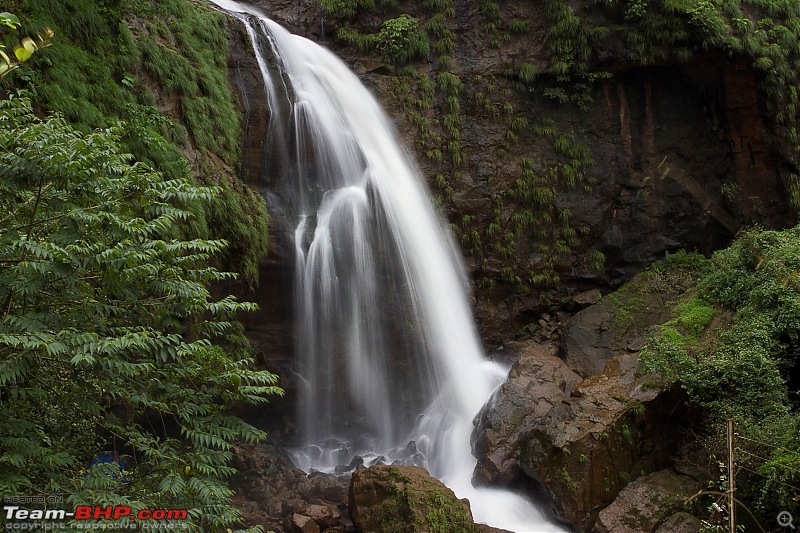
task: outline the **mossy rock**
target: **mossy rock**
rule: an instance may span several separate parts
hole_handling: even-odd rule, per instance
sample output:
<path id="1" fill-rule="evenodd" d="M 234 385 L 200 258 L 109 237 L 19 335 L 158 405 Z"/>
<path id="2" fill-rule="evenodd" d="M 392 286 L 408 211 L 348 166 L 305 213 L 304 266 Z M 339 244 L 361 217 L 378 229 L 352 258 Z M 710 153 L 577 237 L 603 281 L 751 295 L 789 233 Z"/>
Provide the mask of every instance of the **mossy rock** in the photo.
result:
<path id="1" fill-rule="evenodd" d="M 474 524 L 468 500 L 458 500 L 453 492 L 440 481 L 432 477 L 423 467 L 374 466 L 354 473 L 350 487 L 350 512 L 354 523 L 363 533 L 477 533 L 480 529 Z"/>

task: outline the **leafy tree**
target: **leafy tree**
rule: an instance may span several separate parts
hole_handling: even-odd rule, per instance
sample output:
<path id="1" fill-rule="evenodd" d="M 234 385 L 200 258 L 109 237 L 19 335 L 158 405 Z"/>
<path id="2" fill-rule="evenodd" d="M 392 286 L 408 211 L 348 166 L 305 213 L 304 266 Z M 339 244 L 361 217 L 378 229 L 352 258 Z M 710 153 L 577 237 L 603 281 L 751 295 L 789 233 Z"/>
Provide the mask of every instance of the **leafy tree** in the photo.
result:
<path id="1" fill-rule="evenodd" d="M 192 218 L 199 201 L 213 202 L 218 189 L 194 186 L 184 179 L 165 179 L 142 163 L 134 163 L 119 149 L 120 126 L 85 134 L 71 127 L 59 115 L 38 119 L 26 98 L 14 97 L 0 102 L 0 419 L 0 495 L 61 492 L 74 504 L 126 504 L 136 508 L 189 508 L 192 525 L 211 532 L 238 520 L 224 478 L 231 474 L 232 443 L 236 440 L 256 441 L 264 434 L 225 411 L 229 403 L 265 403 L 268 395 L 281 394 L 273 374 L 251 369 L 248 349 L 232 314 L 257 307 L 228 297 L 213 302 L 207 285 L 234 276 L 209 266 L 212 256 L 224 249 L 225 241 L 181 238 L 177 227 Z M 90 467 L 98 455 L 113 459 Z"/>

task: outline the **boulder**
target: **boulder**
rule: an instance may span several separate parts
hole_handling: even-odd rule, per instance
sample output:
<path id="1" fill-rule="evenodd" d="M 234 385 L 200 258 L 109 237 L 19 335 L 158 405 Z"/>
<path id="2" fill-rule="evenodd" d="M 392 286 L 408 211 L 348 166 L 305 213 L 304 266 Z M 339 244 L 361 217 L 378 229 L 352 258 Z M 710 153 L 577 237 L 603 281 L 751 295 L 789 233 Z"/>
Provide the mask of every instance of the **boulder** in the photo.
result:
<path id="1" fill-rule="evenodd" d="M 473 451 L 478 459 L 473 481 L 480 484 L 511 484 L 532 479 L 554 503 L 557 513 L 566 520 L 587 529 L 593 525 L 600 509 L 611 503 L 628 481 L 667 466 L 671 455 L 680 443 L 680 428 L 686 415 L 679 388 L 660 388 L 651 378 L 638 376 L 639 360 L 636 354 L 617 355 L 608 362 L 602 373 L 577 383 L 578 378 L 559 359 L 549 355 L 540 346 L 526 349 L 509 373 L 509 377 L 478 415 L 473 436 Z"/>
<path id="2" fill-rule="evenodd" d="M 572 397 L 566 398 L 532 426 L 531 430 L 520 437 L 519 465 L 527 476 L 542 485 L 553 500 L 559 513 L 567 520 L 587 529 L 595 522 L 599 510 L 611 503 L 619 492 L 630 480 L 666 466 L 680 442 L 680 428 L 685 421 L 686 413 L 679 388 L 660 389 L 651 379 L 637 375 L 639 364 L 638 355 L 617 355 L 608 362 L 602 374 L 588 378 L 575 387 Z"/>
<path id="3" fill-rule="evenodd" d="M 669 517 L 656 531 L 656 533 L 695 533 L 700 531 L 702 524 L 699 518 L 685 512 L 678 512 Z"/>
<path id="4" fill-rule="evenodd" d="M 699 530 L 699 520 L 686 513 L 678 513 L 686 499 L 693 495 L 703 484 L 695 479 L 668 469 L 664 469 L 633 481 L 622 490 L 614 502 L 600 512 L 593 532 L 598 533 L 632 533 L 661 531 L 662 533 L 694 532 Z"/>
<path id="5" fill-rule="evenodd" d="M 320 527 L 309 517 L 296 513 L 292 515 L 291 522 L 291 526 L 293 533 L 320 533 Z"/>
<path id="6" fill-rule="evenodd" d="M 575 295 L 571 299 L 572 302 L 578 305 L 585 306 L 595 304 L 599 302 L 602 298 L 602 292 L 598 289 L 590 289 L 592 290 L 585 291 Z"/>
<path id="7" fill-rule="evenodd" d="M 473 453 L 479 460 L 473 477 L 478 484 L 511 484 L 522 474 L 517 459 L 521 443 L 519 436 L 528 432 L 555 407 L 557 411 L 581 379 L 561 359 L 550 354 L 547 346 L 529 344 L 522 347 L 519 357 L 510 370 L 508 380 L 498 391 L 481 411 L 475 421 L 476 429 L 473 434 Z"/>
<path id="8" fill-rule="evenodd" d="M 481 530 L 474 524 L 469 504 L 466 499 L 460 500 L 440 481 L 432 477 L 423 467 L 377 465 L 355 472 L 352 477 L 349 494 L 349 509 L 353 522 L 359 531 L 374 533 L 412 533 L 434 531 L 445 533 L 477 533 Z"/>
<path id="9" fill-rule="evenodd" d="M 285 451 L 272 446 L 246 444 L 234 448 L 234 464 L 238 471 L 231 484 L 236 494 L 233 499 L 234 506 L 242 512 L 244 525 L 251 526 L 261 525 L 268 531 L 279 533 L 320 531 L 337 526 L 348 521 L 342 515 L 342 503 L 346 498 L 348 480 L 316 471 L 309 475 L 295 467 Z"/>
<path id="10" fill-rule="evenodd" d="M 297 509 L 298 513 L 310 517 L 322 530 L 339 526 L 342 517 L 342 513 L 336 505 L 328 504 L 329 505 L 306 504 Z"/>
<path id="11" fill-rule="evenodd" d="M 687 287 L 679 273 L 669 273 L 669 280 L 657 271 L 649 270 L 635 276 L 630 282 L 614 293 L 603 298 L 597 303 L 588 307 L 577 313 L 568 321 L 564 337 L 565 363 L 579 375 L 586 377 L 601 373 L 609 360 L 616 354 L 639 351 L 658 325 L 670 319 L 675 301 Z"/>

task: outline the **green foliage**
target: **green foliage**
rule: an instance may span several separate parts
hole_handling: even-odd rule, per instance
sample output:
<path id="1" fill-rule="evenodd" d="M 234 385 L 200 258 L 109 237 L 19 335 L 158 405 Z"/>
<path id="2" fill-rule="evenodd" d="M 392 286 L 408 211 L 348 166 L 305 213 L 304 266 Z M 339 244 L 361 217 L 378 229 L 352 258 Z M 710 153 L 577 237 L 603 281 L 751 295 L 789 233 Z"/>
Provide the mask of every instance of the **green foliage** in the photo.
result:
<path id="1" fill-rule="evenodd" d="M 526 33 L 530 31 L 530 22 L 527 20 L 514 18 L 509 21 L 509 30 L 513 33 L 517 34 L 521 34 Z"/>
<path id="2" fill-rule="evenodd" d="M 41 34 L 37 35 L 37 41 L 29 37 L 24 37 L 19 43 L 14 46 L 14 55 L 16 60 L 11 59 L 2 49 L 6 47 L 0 43 L 0 79 L 4 78 L 31 58 L 33 54 L 43 48 L 50 46 L 50 41 L 54 34 L 48 27 L 43 30 L 44 38 Z M 7 12 L 2 12 L 0 15 L 0 28 L 4 27 L 13 30 L 17 29 L 20 24 L 19 18 L 14 14 Z"/>
<path id="3" fill-rule="evenodd" d="M 692 335 L 696 336 L 701 334 L 711 323 L 716 313 L 716 309 L 710 306 L 697 296 L 688 301 L 680 303 L 675 309 L 676 323 Z"/>
<path id="4" fill-rule="evenodd" d="M 564 78 L 571 73 L 578 73 L 583 72 L 591 54 L 589 46 L 589 37 L 583 27 L 582 22 L 565 0 L 545 0 L 545 14 L 552 23 L 546 35 L 547 48 L 550 53 L 552 63 L 549 71 L 559 77 Z"/>
<path id="5" fill-rule="evenodd" d="M 392 66 L 396 69 L 414 60 L 426 58 L 430 52 L 430 43 L 426 33 L 419 26 L 418 20 L 410 15 L 404 14 L 399 17 L 386 20 L 382 23 L 380 31 L 375 34 L 364 34 L 360 33 L 347 24 L 342 25 L 337 32 L 339 38 L 355 46 L 363 53 L 379 53 L 385 63 Z"/>
<path id="6" fill-rule="evenodd" d="M 238 520 L 224 479 L 233 473 L 231 448 L 235 440 L 256 441 L 264 434 L 225 411 L 232 402 L 263 403 L 268 395 L 280 394 L 275 375 L 250 369 L 249 350 L 233 314 L 256 309 L 254 304 L 240 303 L 230 296 L 213 301 L 208 284 L 235 277 L 211 267 L 211 258 L 225 248 L 224 240 L 182 239 L 177 228 L 195 216 L 194 205 L 211 201 L 220 190 L 198 187 L 183 179 L 165 179 L 120 150 L 121 127 L 86 134 L 73 129 L 62 117 L 36 118 L 27 99 L 0 100 L 0 414 L 4 421 L 0 434 L 0 495 L 64 493 L 71 504 L 127 504 L 135 508 L 188 508 L 196 530 L 219 531 Z M 97 454 L 110 454 L 122 460 L 88 467 Z"/>
<path id="7" fill-rule="evenodd" d="M 717 302 L 727 307 L 745 310 L 750 314 L 768 313 L 776 321 L 774 328 L 785 332 L 788 342 L 797 343 L 800 332 L 800 273 L 800 228 L 796 227 L 783 231 L 750 230 L 741 235 L 731 247 L 715 254 L 715 263 L 720 267 L 701 278 L 701 288 Z"/>
<path id="8" fill-rule="evenodd" d="M 112 125 L 120 118 L 124 119 L 120 140 L 124 149 L 170 179 L 183 179 L 192 175 L 183 149 L 192 145 L 199 153 L 200 179 L 206 183 L 223 186 L 220 200 L 226 205 L 227 212 L 204 213 L 205 206 L 198 204 L 195 217 L 184 226 L 187 235 L 209 238 L 224 238 L 235 244 L 224 253 L 228 265 L 246 274 L 252 284 L 255 265 L 266 251 L 266 231 L 260 234 L 267 222 L 266 212 L 255 197 L 243 187 L 225 186 L 230 180 L 220 178 L 220 159 L 229 166 L 237 165 L 241 128 L 233 94 L 227 82 L 227 36 L 224 26 L 225 17 L 207 7 L 184 0 L 126 0 L 108 5 L 87 0 L 24 0 L 19 4 L 23 27 L 32 31 L 51 26 L 58 30 L 58 45 L 48 50 L 30 77 L 36 92 L 36 105 L 46 110 L 62 112 L 69 121 L 85 132 Z M 204 161 L 217 161 L 212 167 Z M 170 110 L 168 114 L 158 108 Z"/>
<path id="9" fill-rule="evenodd" d="M 532 64 L 527 63 L 523 63 L 520 67 L 518 74 L 519 79 L 524 83 L 532 83 L 535 79 L 537 75 L 535 68 Z"/>
<path id="10" fill-rule="evenodd" d="M 456 532 L 473 533 L 479 531 L 460 502 L 454 502 L 438 490 L 424 492 L 418 495 L 414 504 L 425 510 L 423 519 L 419 519 L 416 524 L 420 529 L 434 533 L 447 533 Z"/>
<path id="11" fill-rule="evenodd" d="M 480 0 L 478 7 L 478 13 L 485 19 L 484 30 L 491 46 L 497 48 L 503 42 L 507 42 L 511 40 L 511 32 L 520 33 L 527 31 L 526 21 L 519 19 L 513 19 L 513 28 L 506 28 L 502 17 L 502 13 L 499 4 L 494 0 Z"/>
<path id="12" fill-rule="evenodd" d="M 691 401 L 708 411 L 710 428 L 721 435 L 724 419 L 732 417 L 747 451 L 736 459 L 746 470 L 740 483 L 741 498 L 753 502 L 758 510 L 771 516 L 784 509 L 797 511 L 800 471 L 793 466 L 800 462 L 800 416 L 797 411 L 796 391 L 788 388 L 790 374 L 796 371 L 800 340 L 800 226 L 782 231 L 749 230 L 741 234 L 729 248 L 718 252 L 699 269 L 697 295 L 676 308 L 676 319 L 667 324 L 643 352 L 646 368 L 660 372 L 667 380 L 679 380 Z M 723 456 L 722 444 L 711 438 L 707 444 L 716 455 Z M 706 329 L 715 313 L 721 315 L 718 326 Z M 686 336 L 679 333 L 676 328 L 685 330 Z M 681 261 L 693 261 L 686 255 Z"/>
<path id="13" fill-rule="evenodd" d="M 20 24 L 19 18 L 15 15 L 11 13 L 7 12 L 0 12 L 0 25 L 13 30 L 18 28 Z"/>
<path id="14" fill-rule="evenodd" d="M 258 270 L 260 259 L 267 255 L 268 245 L 268 225 L 269 219 L 264 198 L 239 181 L 231 181 L 222 175 L 216 179 L 219 189 L 218 197 L 205 208 L 205 216 L 209 228 L 225 228 L 224 236 L 229 244 L 221 255 L 224 267 L 241 273 L 252 286 L 258 283 Z M 212 173 L 210 168 L 206 174 Z"/>
<path id="15" fill-rule="evenodd" d="M 177 104 L 173 118 L 187 124 L 189 136 L 201 152 L 214 153 L 233 166 L 238 160 L 240 128 L 233 94 L 227 82 L 227 37 L 224 27 L 224 16 L 208 8 L 185 0 L 142 0 L 138 2 L 120 2 L 110 6 L 88 0 L 22 0 L 19 11 L 24 27 L 35 32 L 49 26 L 59 35 L 59 46 L 52 49 L 33 78 L 38 96 L 37 103 L 46 109 L 59 111 L 85 131 L 112 124 L 116 116 L 123 116 L 127 104 L 154 105 L 156 96 L 141 77 L 145 75 L 158 86 L 161 98 L 173 98 Z M 158 171 L 170 161 L 154 161 Z"/>
<path id="16" fill-rule="evenodd" d="M 382 23 L 380 31 L 377 35 L 376 46 L 387 62 L 396 66 L 405 64 L 415 59 L 426 58 L 431 50 L 427 35 L 420 30 L 418 20 L 410 15 L 404 14 L 397 18 L 387 20 Z"/>
<path id="17" fill-rule="evenodd" d="M 699 271 L 707 266 L 708 260 L 702 254 L 695 252 L 688 252 L 685 250 L 679 250 L 673 253 L 667 252 L 662 262 L 653 266 L 660 271 L 669 270 L 674 271 L 678 269 L 687 269 L 694 272 Z"/>

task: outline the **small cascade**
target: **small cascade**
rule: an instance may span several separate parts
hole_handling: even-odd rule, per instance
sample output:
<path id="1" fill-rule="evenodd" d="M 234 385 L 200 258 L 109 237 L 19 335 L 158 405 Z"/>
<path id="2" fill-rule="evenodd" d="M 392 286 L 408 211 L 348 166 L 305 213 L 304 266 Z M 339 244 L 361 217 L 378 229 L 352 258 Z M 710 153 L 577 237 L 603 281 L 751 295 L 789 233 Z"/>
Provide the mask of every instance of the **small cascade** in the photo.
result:
<path id="1" fill-rule="evenodd" d="M 309 40 L 292 34 L 254 8 L 228 0 L 211 0 L 245 23 L 261 68 L 271 114 L 268 139 L 271 169 L 279 169 L 280 176 L 271 178 L 270 194 L 276 198 L 295 249 L 295 306 L 297 310 L 297 353 L 303 385 L 298 423 L 304 443 L 295 452 L 296 463 L 305 470 L 333 471 L 356 461 L 421 465 L 452 488 L 459 497 L 469 497 L 476 521 L 516 531 L 558 531 L 531 502 L 508 491 L 473 488 L 471 478 L 476 462 L 470 451 L 471 422 L 493 391 L 505 379 L 506 371 L 484 357 L 468 301 L 468 283 L 456 247 L 445 224 L 438 218 L 415 164 L 396 139 L 393 126 L 373 96 L 337 56 Z"/>

